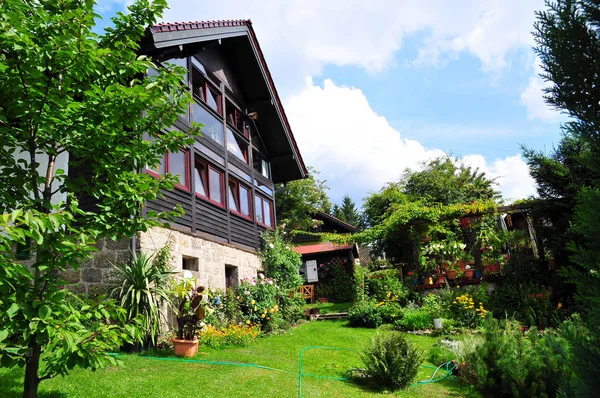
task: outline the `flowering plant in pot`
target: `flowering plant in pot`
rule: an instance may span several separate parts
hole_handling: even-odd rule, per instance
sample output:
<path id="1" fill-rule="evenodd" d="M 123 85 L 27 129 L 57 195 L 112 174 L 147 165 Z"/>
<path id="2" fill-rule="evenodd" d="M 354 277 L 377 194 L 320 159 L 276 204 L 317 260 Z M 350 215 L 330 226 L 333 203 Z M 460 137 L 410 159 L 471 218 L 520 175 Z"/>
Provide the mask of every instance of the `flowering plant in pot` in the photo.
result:
<path id="1" fill-rule="evenodd" d="M 177 323 L 176 338 L 173 339 L 175 356 L 193 357 L 198 352 L 198 340 L 196 334 L 205 315 L 205 310 L 202 302 L 203 298 L 202 293 L 204 290 L 204 286 L 196 286 L 196 281 L 188 271 L 181 280 L 175 283 L 173 305 Z"/>

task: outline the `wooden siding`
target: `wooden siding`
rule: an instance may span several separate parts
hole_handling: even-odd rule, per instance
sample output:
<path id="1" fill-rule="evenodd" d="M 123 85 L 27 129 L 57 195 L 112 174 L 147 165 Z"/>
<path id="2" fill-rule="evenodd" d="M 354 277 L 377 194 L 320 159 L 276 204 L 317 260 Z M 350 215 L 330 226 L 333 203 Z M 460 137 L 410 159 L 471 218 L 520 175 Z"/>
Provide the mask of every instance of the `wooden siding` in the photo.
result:
<path id="1" fill-rule="evenodd" d="M 182 217 L 176 217 L 175 222 L 180 225 L 192 229 L 193 225 L 192 218 L 192 203 L 191 194 L 175 188 L 173 191 L 161 191 L 161 193 L 164 197 L 159 196 L 156 200 L 148 201 L 146 205 L 147 210 L 153 210 L 158 212 L 163 211 L 170 211 L 178 204 L 182 207 L 185 213 Z"/>
<path id="2" fill-rule="evenodd" d="M 257 236 L 254 229 L 254 222 L 247 220 L 235 215 L 231 215 L 231 239 L 233 243 L 238 243 L 250 247 L 256 248 L 257 244 Z"/>
<path id="3" fill-rule="evenodd" d="M 228 215 L 226 210 L 201 199 L 196 199 L 196 224 L 195 226 L 197 230 L 217 236 L 222 238 L 229 239 L 229 232 L 227 226 L 228 225 L 227 220 Z"/>

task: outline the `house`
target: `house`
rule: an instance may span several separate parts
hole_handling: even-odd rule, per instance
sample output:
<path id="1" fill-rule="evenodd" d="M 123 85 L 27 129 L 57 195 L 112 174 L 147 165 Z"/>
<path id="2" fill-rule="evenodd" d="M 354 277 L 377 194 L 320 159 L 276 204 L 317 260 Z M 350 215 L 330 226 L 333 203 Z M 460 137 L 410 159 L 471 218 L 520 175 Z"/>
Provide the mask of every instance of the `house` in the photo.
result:
<path id="1" fill-rule="evenodd" d="M 146 203 L 142 212 L 172 210 L 177 204 L 183 207 L 185 214 L 170 224 L 170 228 L 155 228 L 138 234 L 129 241 L 101 243 L 94 259 L 71 276 L 69 282 L 90 293 L 111 281 L 108 263 L 127 259 L 131 248 L 152 253 L 170 242 L 172 249 L 172 265 L 175 271 L 189 270 L 202 284 L 219 289 L 235 286 L 242 278 L 255 276 L 262 267 L 258 254 L 262 243 L 261 233 L 276 226 L 274 184 L 305 178 L 307 172 L 250 20 L 232 21 L 162 23 L 148 28 L 142 44 L 142 52 L 153 58 L 158 68 L 148 73 L 160 73 L 160 67 L 166 63 L 180 65 L 187 69 L 184 82 L 192 94 L 195 101 L 171 128 L 187 131 L 193 122 L 203 123 L 202 135 L 190 146 L 166 155 L 160 164 L 146 168 L 144 172 L 156 177 L 168 172 L 179 176 L 179 182 L 172 191 L 162 192 L 163 196 Z"/>
<path id="2" fill-rule="evenodd" d="M 319 293 L 319 288 L 328 283 L 327 276 L 329 267 L 333 265 L 342 267 L 347 274 L 352 275 L 355 263 L 359 258 L 359 252 L 358 247 L 355 243 L 342 245 L 329 242 L 321 242 L 319 237 L 311 234 L 303 234 L 300 232 L 295 235 L 293 239 L 295 246 L 295 250 L 301 254 L 303 263 L 300 273 L 304 278 L 307 284 L 313 285 L 315 290 Z M 324 232 L 344 234 L 356 232 L 356 228 L 324 212 L 318 212 L 312 217 L 316 222 L 315 232 L 324 233 Z"/>

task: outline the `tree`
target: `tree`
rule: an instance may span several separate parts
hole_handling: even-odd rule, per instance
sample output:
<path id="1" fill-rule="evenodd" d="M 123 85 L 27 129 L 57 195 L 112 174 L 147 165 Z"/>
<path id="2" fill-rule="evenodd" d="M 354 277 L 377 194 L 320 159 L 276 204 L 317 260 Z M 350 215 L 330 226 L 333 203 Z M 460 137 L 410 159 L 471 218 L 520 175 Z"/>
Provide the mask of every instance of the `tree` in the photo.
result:
<path id="1" fill-rule="evenodd" d="M 67 373 L 76 366 L 95 369 L 117 361 L 106 353 L 138 335 L 136 323 L 128 323 L 125 311 L 109 300 L 88 304 L 64 289 L 61 275 L 68 267 L 77 268 L 95 249 L 94 242 L 105 237 L 117 240 L 160 224 L 161 219 L 180 212 L 159 214 L 151 212 L 144 218 L 139 210 L 146 201 L 155 198 L 160 189 L 172 189 L 176 177 L 169 174 L 158 180 L 140 171 L 142 165 L 156 165 L 166 152 L 191 144 L 194 140 L 187 133 L 166 130 L 191 101 L 188 90 L 181 85 L 182 68 L 169 67 L 153 78 L 144 77 L 154 63 L 140 55 L 139 45 L 147 26 L 153 24 L 166 6 L 165 0 L 140 0 L 129 7 L 129 12 L 113 18 L 113 26 L 100 35 L 93 33 L 96 18 L 93 0 L 2 0 L 0 10 L 0 135 L 3 139 L 0 153 L 0 365 L 25 367 L 24 397 L 36 397 L 40 381 Z M 28 267 L 17 261 L 14 247 L 32 242 L 35 255 Z M 78 200 L 81 196 L 97 200 L 97 211 L 82 211 Z M 68 155 L 70 174 L 59 164 Z M 149 133 L 153 140 L 144 140 L 144 133 Z M 76 170 L 86 170 L 85 175 Z"/>
<path id="2" fill-rule="evenodd" d="M 563 275 L 576 287 L 578 300 L 583 304 L 584 318 L 589 332 L 586 336 L 572 339 L 574 368 L 581 381 L 578 392 L 582 396 L 593 396 L 600 387 L 600 381 L 597 376 L 600 372 L 600 274 L 600 233 L 598 229 L 600 209 L 600 132 L 600 33 L 600 4 L 591 0 L 559 0 L 555 2 L 547 2 L 547 10 L 537 13 L 537 20 L 534 27 L 534 37 L 537 45 L 536 52 L 540 58 L 543 72 L 541 76 L 552 84 L 544 90 L 547 103 L 567 114 L 572 119 L 563 125 L 564 138 L 560 144 L 558 153 L 568 153 L 566 157 L 529 156 L 535 178 L 541 182 L 542 192 L 555 192 L 559 198 L 577 202 L 572 220 L 572 232 L 579 237 L 571 243 L 570 248 L 574 254 L 572 260 L 578 266 L 562 268 Z M 549 172 L 544 173 L 548 165 L 554 166 Z M 572 151 L 573 146 L 579 150 Z"/>
<path id="3" fill-rule="evenodd" d="M 487 177 L 484 173 L 465 165 L 458 160 L 446 155 L 422 164 L 422 171 L 406 170 L 399 182 L 389 183 L 379 192 L 374 194 L 367 198 L 363 207 L 366 221 L 369 226 L 378 231 L 374 244 L 375 254 L 384 254 L 393 261 L 417 264 L 419 252 L 420 239 L 426 228 L 424 226 L 416 227 L 404 222 L 388 222 L 392 219 L 403 219 L 400 213 L 408 209 L 422 209 L 430 207 L 466 204 L 476 201 L 497 201 L 500 197 L 499 192 L 495 190 L 495 180 Z M 445 234 L 453 231 L 444 230 Z"/>
<path id="4" fill-rule="evenodd" d="M 353 226 L 360 230 L 364 229 L 364 220 L 362 214 L 356 209 L 356 205 L 348 195 L 344 195 L 341 206 L 334 205 L 332 212 L 333 216 Z"/>
<path id="5" fill-rule="evenodd" d="M 420 171 L 406 170 L 401 179 L 404 193 L 410 197 L 412 201 L 420 201 L 426 205 L 440 204 L 444 205 L 470 202 L 476 200 L 496 200 L 500 198 L 500 194 L 495 188 L 495 180 L 487 177 L 485 173 L 467 166 L 458 159 L 445 155 L 421 164 L 424 168 Z"/>
<path id="6" fill-rule="evenodd" d="M 326 182 L 317 178 L 319 172 L 309 166 L 309 177 L 305 179 L 292 181 L 280 186 L 276 187 L 276 196 L 275 194 L 277 216 L 279 224 L 285 224 L 287 229 L 296 229 L 309 230 L 314 226 L 313 215 L 317 212 L 321 211 L 329 214 L 331 208 L 331 204 L 326 192 L 329 188 L 327 187 Z"/>

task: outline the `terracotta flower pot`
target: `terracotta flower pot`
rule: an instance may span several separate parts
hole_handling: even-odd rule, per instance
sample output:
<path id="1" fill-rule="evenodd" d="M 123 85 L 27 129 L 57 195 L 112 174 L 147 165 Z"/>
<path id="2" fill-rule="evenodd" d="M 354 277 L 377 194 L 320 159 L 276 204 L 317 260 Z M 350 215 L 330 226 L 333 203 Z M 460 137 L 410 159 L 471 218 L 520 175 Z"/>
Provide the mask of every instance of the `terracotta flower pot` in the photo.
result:
<path id="1" fill-rule="evenodd" d="M 465 261 L 461 260 L 460 260 L 456 262 L 458 263 L 457 264 L 461 270 L 461 271 L 465 271 L 466 267 L 466 265 L 467 265 Z"/>
<path id="2" fill-rule="evenodd" d="M 454 280 L 456 277 L 456 270 L 447 270 L 446 272 L 446 276 L 448 280 Z"/>
<path id="3" fill-rule="evenodd" d="M 495 263 L 493 264 L 488 264 L 486 268 L 488 272 L 493 273 L 495 273 L 500 272 L 501 268 L 499 263 Z"/>
<path id="4" fill-rule="evenodd" d="M 197 354 L 198 350 L 199 341 L 197 339 L 191 340 L 186 340 L 173 338 L 172 341 L 174 345 L 174 352 L 175 356 L 182 357 L 187 357 L 189 358 L 194 356 Z"/>
<path id="5" fill-rule="evenodd" d="M 433 284 L 433 281 L 431 277 L 428 276 L 424 278 L 424 285 L 428 285 L 429 286 Z"/>
<path id="6" fill-rule="evenodd" d="M 445 283 L 445 278 L 443 274 L 441 274 L 437 276 L 436 282 L 437 284 L 441 284 Z"/>
<path id="7" fill-rule="evenodd" d="M 474 271 L 473 269 L 469 269 L 464 271 L 464 276 L 468 279 L 472 279 L 474 275 Z"/>

